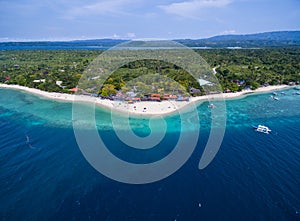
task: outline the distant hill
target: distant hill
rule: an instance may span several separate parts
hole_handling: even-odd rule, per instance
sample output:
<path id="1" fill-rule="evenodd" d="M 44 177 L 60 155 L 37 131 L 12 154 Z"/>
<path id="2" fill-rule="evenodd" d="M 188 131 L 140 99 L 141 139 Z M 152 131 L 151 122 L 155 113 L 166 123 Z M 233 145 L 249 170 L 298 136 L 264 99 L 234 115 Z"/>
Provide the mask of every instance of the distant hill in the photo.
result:
<path id="1" fill-rule="evenodd" d="M 189 39 L 185 39 L 175 40 L 178 42 L 191 47 L 243 47 L 247 48 L 252 47 L 268 47 L 291 46 L 300 46 L 300 31 L 280 31 L 278 32 L 270 32 L 254 34 L 240 35 L 224 35 L 203 39 L 193 40 Z"/>
<path id="2" fill-rule="evenodd" d="M 174 41 L 178 42 L 189 47 L 201 47 L 220 48 L 233 47 L 252 48 L 275 47 L 279 47 L 300 46 L 300 31 L 281 31 L 277 32 L 270 32 L 254 34 L 240 35 L 224 35 L 203 39 L 179 39 Z M 121 43 L 123 43 L 130 40 L 114 39 L 95 39 L 93 40 L 78 40 L 61 42 L 55 41 L 23 42 L 0 42 L 0 50 L 26 50 L 34 49 L 57 50 L 80 49 L 85 49 L 106 50 Z M 136 45 L 140 42 L 135 42 Z"/>
<path id="3" fill-rule="evenodd" d="M 268 32 L 255 34 L 237 35 L 224 35 L 212 37 L 207 39 L 208 40 L 214 41 L 233 40 L 262 40 L 281 41 L 300 41 L 300 31 L 281 31 L 277 32 Z"/>

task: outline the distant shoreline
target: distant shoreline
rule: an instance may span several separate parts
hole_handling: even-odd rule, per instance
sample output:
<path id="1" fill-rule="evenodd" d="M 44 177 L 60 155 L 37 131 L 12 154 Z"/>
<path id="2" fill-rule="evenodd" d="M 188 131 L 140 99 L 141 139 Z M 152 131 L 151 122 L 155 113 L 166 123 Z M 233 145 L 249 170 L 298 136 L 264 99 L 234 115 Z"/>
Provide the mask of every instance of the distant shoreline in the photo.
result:
<path id="1" fill-rule="evenodd" d="M 250 90 L 245 90 L 240 92 L 230 93 L 226 93 L 207 95 L 196 97 L 191 97 L 189 101 L 163 101 L 159 102 L 143 101 L 130 104 L 126 102 L 118 101 L 114 101 L 83 95 L 76 95 L 53 92 L 48 92 L 33 88 L 23 86 L 15 85 L 0 84 L 0 88 L 20 90 L 43 97 L 48 99 L 67 102 L 82 102 L 87 103 L 94 104 L 106 110 L 116 111 L 121 113 L 133 115 L 138 116 L 155 116 L 170 115 L 177 112 L 178 110 L 189 107 L 190 105 L 206 101 L 229 99 L 236 99 L 241 98 L 249 94 L 255 94 L 269 92 L 278 90 L 282 90 L 287 88 L 291 88 L 291 86 L 285 85 L 281 85 L 262 87 L 254 91 Z"/>

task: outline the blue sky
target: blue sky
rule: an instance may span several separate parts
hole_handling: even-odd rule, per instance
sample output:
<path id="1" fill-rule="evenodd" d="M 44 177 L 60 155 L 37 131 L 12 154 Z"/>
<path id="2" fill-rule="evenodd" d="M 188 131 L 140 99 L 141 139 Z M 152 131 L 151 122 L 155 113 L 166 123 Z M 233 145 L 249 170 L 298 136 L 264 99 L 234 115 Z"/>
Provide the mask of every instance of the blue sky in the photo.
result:
<path id="1" fill-rule="evenodd" d="M 0 41 L 15 40 L 58 40 L 104 38 L 128 38 L 132 39 L 149 38 L 169 39 L 184 38 L 200 38 L 223 34 L 240 34 L 284 30 L 300 30 L 300 0 L 158 0 L 154 1 L 148 0 L 0 0 Z"/>

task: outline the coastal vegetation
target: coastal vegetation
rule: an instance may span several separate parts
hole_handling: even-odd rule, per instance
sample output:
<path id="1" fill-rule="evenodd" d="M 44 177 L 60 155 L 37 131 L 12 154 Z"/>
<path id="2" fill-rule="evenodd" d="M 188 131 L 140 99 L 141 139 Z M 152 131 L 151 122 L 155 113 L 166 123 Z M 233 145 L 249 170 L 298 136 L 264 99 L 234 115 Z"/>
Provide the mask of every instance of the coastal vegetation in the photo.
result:
<path id="1" fill-rule="evenodd" d="M 223 91 L 228 92 L 240 91 L 246 88 L 255 89 L 261 85 L 295 84 L 299 84 L 300 78 L 300 47 L 288 47 L 282 48 L 249 49 L 204 49 L 195 51 L 207 61 L 220 83 Z M 4 50 L 0 52 L 0 82 L 8 84 L 16 84 L 48 91 L 69 93 L 73 93 L 84 72 L 92 61 L 104 51 L 96 50 Z M 104 83 L 102 88 L 97 88 L 89 92 L 91 92 L 105 96 L 115 95 L 119 90 L 130 91 L 134 86 L 138 86 L 144 94 L 149 93 L 151 88 L 156 90 L 155 92 L 163 94 L 167 92 L 162 91 L 163 88 L 168 88 L 168 93 L 174 92 L 189 93 L 194 96 L 203 94 L 204 90 L 192 76 L 178 66 L 161 61 L 149 60 L 139 60 L 123 66 L 114 72 Z M 170 81 L 160 80 L 153 80 L 150 82 L 151 77 L 141 80 L 138 78 L 144 75 L 157 75 L 163 76 L 173 80 L 179 84 L 176 85 Z"/>
<path id="2" fill-rule="evenodd" d="M 233 50 L 223 49 L 205 50 L 199 52 L 203 57 L 211 66 L 216 67 L 216 75 L 224 90 L 228 89 L 232 91 L 236 91 L 241 90 L 247 87 L 254 89 L 261 85 L 274 85 L 299 83 L 300 79 L 300 47 L 293 47 L 291 48 L 280 48 L 258 49 L 239 49 Z"/>

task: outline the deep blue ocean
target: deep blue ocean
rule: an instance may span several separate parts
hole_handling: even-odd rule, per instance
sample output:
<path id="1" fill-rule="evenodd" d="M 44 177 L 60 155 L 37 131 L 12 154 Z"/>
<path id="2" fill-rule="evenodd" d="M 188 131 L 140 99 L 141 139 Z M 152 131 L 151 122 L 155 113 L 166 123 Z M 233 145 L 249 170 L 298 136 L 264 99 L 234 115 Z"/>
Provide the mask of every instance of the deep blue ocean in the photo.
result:
<path id="1" fill-rule="evenodd" d="M 280 101 L 270 99 L 271 93 L 252 95 L 240 99 L 226 100 L 227 112 L 227 122 L 225 135 L 220 149 L 213 161 L 203 170 L 198 170 L 198 164 L 207 141 L 210 130 L 211 114 L 206 102 L 198 105 L 197 109 L 201 124 L 198 144 L 189 160 L 174 174 L 160 181 L 148 184 L 136 185 L 122 183 L 109 179 L 94 169 L 83 156 L 76 142 L 72 124 L 72 104 L 44 99 L 21 91 L 0 89 L 0 220 L 124 220 L 178 220 L 238 220 L 300 220 L 300 95 L 293 95 L 294 89 L 285 90 L 285 95 L 279 94 Z M 163 141 L 164 148 L 155 148 L 144 153 L 148 157 L 137 157 L 135 152 L 123 147 L 111 129 L 108 113 L 98 108 L 96 112 L 98 130 L 108 143 L 112 144 L 112 153 L 121 158 L 136 162 L 141 161 L 154 161 L 164 157 L 170 152 L 180 133 L 191 133 L 176 126 L 177 116 L 166 117 L 167 133 Z M 132 119 L 132 129 L 141 136 L 146 136 L 149 132 L 147 125 L 148 119 Z M 252 125 L 265 124 L 272 129 L 272 134 L 264 134 L 253 131 Z M 191 119 L 189 130 L 197 126 Z"/>

